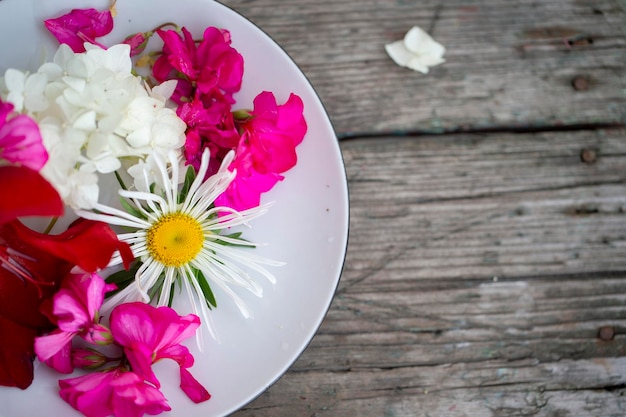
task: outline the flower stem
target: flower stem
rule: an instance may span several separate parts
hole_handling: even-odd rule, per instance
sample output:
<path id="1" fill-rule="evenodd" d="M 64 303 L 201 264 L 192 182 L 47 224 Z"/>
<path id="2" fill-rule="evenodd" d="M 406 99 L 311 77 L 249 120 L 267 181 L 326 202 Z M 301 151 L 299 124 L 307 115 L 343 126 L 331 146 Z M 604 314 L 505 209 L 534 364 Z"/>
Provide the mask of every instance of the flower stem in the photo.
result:
<path id="1" fill-rule="evenodd" d="M 44 231 L 43 230 L 43 234 L 49 234 L 59 219 L 59 217 L 55 217 L 51 219 L 51 220 Z"/>
<path id="2" fill-rule="evenodd" d="M 165 27 L 170 26 L 175 27 L 173 28 L 177 31 L 181 28 L 175 23 L 171 22 L 167 22 L 167 23 L 162 24 L 154 28 L 153 31 L 155 31 L 161 29 Z"/>
<path id="3" fill-rule="evenodd" d="M 125 185 L 125 184 L 120 175 L 118 171 L 116 171 L 114 172 L 117 180 L 120 185 L 120 187 L 124 190 L 128 190 L 128 189 Z"/>

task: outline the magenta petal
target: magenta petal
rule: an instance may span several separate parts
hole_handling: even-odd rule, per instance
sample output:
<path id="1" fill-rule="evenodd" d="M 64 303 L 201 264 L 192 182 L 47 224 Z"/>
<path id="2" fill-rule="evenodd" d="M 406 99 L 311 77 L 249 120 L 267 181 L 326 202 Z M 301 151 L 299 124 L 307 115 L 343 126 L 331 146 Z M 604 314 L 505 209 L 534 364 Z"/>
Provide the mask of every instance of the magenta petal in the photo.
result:
<path id="1" fill-rule="evenodd" d="M 119 374 L 111 383 L 114 393 L 111 403 L 113 411 L 115 417 L 141 417 L 145 414 L 155 415 L 163 412 L 171 410 L 164 395 L 156 388 L 146 383 L 137 375 L 133 372 L 125 372 Z"/>
<path id="2" fill-rule="evenodd" d="M 87 42 L 97 44 L 95 39 L 110 33 L 113 28 L 113 18 L 109 9 L 101 12 L 92 8 L 88 9 L 74 9 L 69 13 L 60 17 L 43 21 L 46 27 L 57 39 L 61 43 L 67 44 L 75 52 L 85 52 L 84 43 Z"/>
<path id="3" fill-rule="evenodd" d="M 118 369 L 105 372 L 98 372 L 59 381 L 60 395 L 64 400 L 88 417 L 141 417 L 145 414 L 155 415 L 171 409 L 162 393 L 154 387 L 148 384 L 134 372 L 128 372 Z"/>
<path id="4" fill-rule="evenodd" d="M 57 321 L 57 325 L 61 331 L 77 333 L 89 326 L 93 319 L 87 312 L 81 300 L 79 300 L 73 292 L 67 289 L 62 288 L 54 295 L 53 308 L 52 312 Z"/>
<path id="5" fill-rule="evenodd" d="M 307 130 L 307 126 L 303 114 L 303 105 L 302 100 L 292 93 L 286 103 L 282 105 L 278 105 L 273 94 L 269 92 L 261 92 L 254 100 L 254 110 L 250 113 L 253 117 L 242 126 L 248 133 L 255 170 L 261 173 L 282 173 L 293 167 L 297 161 L 295 149 L 297 145 L 301 143 Z"/>
<path id="6" fill-rule="evenodd" d="M 60 330 L 57 330 L 45 336 L 36 337 L 34 345 L 36 353 L 40 361 L 46 361 L 52 357 L 68 345 L 71 341 L 75 334 L 70 332 L 65 332 Z"/>
<path id="7" fill-rule="evenodd" d="M 193 315 L 180 316 L 172 309 L 168 307 L 160 307 L 156 308 L 148 304 L 137 302 L 121 304 L 114 308 L 110 316 L 111 328 L 115 339 L 121 346 L 129 346 L 134 343 L 141 343 L 151 348 L 155 351 L 177 344 L 194 334 L 200 323 L 198 317 Z"/>
<path id="8" fill-rule="evenodd" d="M 103 302 L 105 293 L 110 287 L 99 275 L 95 274 L 83 273 L 85 274 L 70 274 L 63 280 L 61 289 L 54 295 L 52 312 L 59 328 L 64 331 L 77 333 L 88 329 L 94 326 L 95 317 Z"/>
<path id="9" fill-rule="evenodd" d="M 203 35 L 203 39 L 198 46 L 197 51 L 198 66 L 201 70 L 198 80 L 198 89 L 204 93 L 208 93 L 215 85 L 225 92 L 229 94 L 239 91 L 242 82 L 244 67 L 244 61 L 242 55 L 234 48 L 230 44 L 230 35 L 228 31 L 224 31 L 214 27 L 207 27 Z"/>
<path id="10" fill-rule="evenodd" d="M 74 369 L 73 366 L 71 350 L 71 341 L 66 344 L 60 350 L 45 362 L 49 367 L 55 370 L 60 373 L 67 374 L 72 373 Z"/>
<path id="11" fill-rule="evenodd" d="M 116 342 L 122 346 L 129 346 L 136 342 L 139 342 L 148 346 L 155 347 L 158 342 L 155 326 L 150 313 L 150 309 L 156 308 L 144 303 L 137 302 L 135 303 L 126 303 L 118 305 L 112 311 L 110 317 L 110 327 Z"/>
<path id="12" fill-rule="evenodd" d="M 198 403 L 203 402 L 209 400 L 211 396 L 204 386 L 201 385 L 191 374 L 187 369 L 180 367 L 180 376 L 181 380 L 180 387 L 183 391 L 193 402 Z"/>
<path id="13" fill-rule="evenodd" d="M 98 274 L 73 274 L 64 280 L 63 286 L 68 288 L 86 310 L 85 312 L 90 319 L 94 318 L 95 314 L 100 308 L 104 299 L 105 293 L 115 288 L 106 283 Z"/>
<path id="14" fill-rule="evenodd" d="M 185 346 L 180 344 L 183 340 L 193 335 L 200 324 L 199 318 L 194 315 L 180 316 L 172 309 L 168 307 L 156 307 L 139 302 L 121 304 L 115 307 L 111 313 L 110 318 L 111 331 L 116 342 L 123 348 L 127 358 L 134 372 L 157 387 L 161 385 L 151 369 L 152 364 L 158 360 L 170 358 L 176 361 L 181 368 L 193 366 L 193 357 Z"/>
<path id="15" fill-rule="evenodd" d="M 180 367 L 188 368 L 194 365 L 194 360 L 193 355 L 189 351 L 187 347 L 180 344 L 176 344 L 165 348 L 160 350 L 155 358 L 155 362 L 161 359 L 167 358 L 173 360 L 178 363 Z"/>
<path id="16" fill-rule="evenodd" d="M 0 100 L 0 126 L 5 123 L 7 119 L 9 114 L 13 111 L 14 107 L 15 106 L 11 103 Z"/>
<path id="17" fill-rule="evenodd" d="M 36 122 L 26 115 L 18 115 L 7 120 L 3 123 L 0 119 L 0 157 L 14 164 L 23 166 L 37 171 L 41 169 L 48 160 L 48 153 L 43 144 L 39 128 Z"/>
<path id="18" fill-rule="evenodd" d="M 279 181 L 284 178 L 278 174 L 262 174 L 252 171 L 246 174 L 238 171 L 237 175 L 225 192 L 216 198 L 215 203 L 216 207 L 228 207 L 240 211 L 252 208 L 259 206 L 262 194 L 270 190 Z"/>
<path id="19" fill-rule="evenodd" d="M 135 343 L 130 346 L 125 346 L 124 351 L 133 371 L 147 381 L 153 384 L 158 388 L 160 387 L 160 383 L 153 371 L 151 367 L 153 362 L 153 351 L 144 345 L 137 343 Z"/>
<path id="20" fill-rule="evenodd" d="M 185 28 L 182 28 L 183 34 L 183 39 L 175 30 L 158 30 L 157 33 L 163 41 L 166 49 L 169 53 L 168 60 L 172 67 L 194 80 L 196 76 L 196 64 L 195 53 L 196 51 L 195 44 L 191 35 Z"/>
<path id="21" fill-rule="evenodd" d="M 113 392 L 111 385 L 116 372 L 97 372 L 78 377 L 59 380 L 59 385 L 60 389 L 59 394 L 65 401 L 88 417 L 107 417 L 113 414 L 111 403 Z"/>

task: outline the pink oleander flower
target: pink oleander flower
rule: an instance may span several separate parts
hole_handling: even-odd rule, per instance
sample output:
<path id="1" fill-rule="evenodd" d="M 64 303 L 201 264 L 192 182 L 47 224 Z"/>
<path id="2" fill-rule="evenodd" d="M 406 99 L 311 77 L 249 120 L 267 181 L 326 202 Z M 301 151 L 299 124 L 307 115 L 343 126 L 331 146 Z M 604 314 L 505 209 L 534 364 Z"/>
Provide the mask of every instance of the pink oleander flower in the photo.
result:
<path id="1" fill-rule="evenodd" d="M 189 31 L 184 26 L 181 30 L 182 35 L 173 30 L 156 30 L 158 34 L 164 42 L 163 53 L 156 61 L 153 67 L 153 75 L 157 81 L 161 82 L 171 79 L 178 79 L 178 87 L 172 98 L 179 104 L 183 102 L 182 98 L 190 99 L 194 96 L 195 88 L 202 95 L 217 97 L 228 103 L 233 103 L 232 94 L 240 90 L 243 74 L 243 58 L 231 45 L 230 33 L 226 30 L 210 27 L 204 31 L 203 38 L 197 45 Z"/>
<path id="2" fill-rule="evenodd" d="M 156 388 L 148 383 L 136 373 L 117 368 L 106 372 L 91 373 L 83 376 L 61 380 L 59 382 L 60 390 L 59 395 L 73 407 L 88 417 L 141 417 L 145 414 L 154 415 L 171 410 L 164 395 Z"/>
<path id="3" fill-rule="evenodd" d="M 39 128 L 36 122 L 26 115 L 12 115 L 14 105 L 8 102 L 3 102 L 0 98 L 0 159 L 4 159 L 12 164 L 29 168 L 36 171 L 40 170 L 48 160 L 48 153 L 43 144 Z"/>
<path id="4" fill-rule="evenodd" d="M 98 313 L 107 292 L 116 289 L 115 285 L 108 284 L 97 274 L 83 273 L 85 274 L 70 274 L 63 280 L 60 290 L 54 295 L 51 310 L 47 314 L 51 321 L 59 327 L 49 334 L 35 338 L 35 351 L 39 359 L 60 372 L 72 371 L 71 356 L 67 354 L 71 348 L 71 342 L 75 335 L 79 335 L 90 343 L 101 344 L 109 344 L 113 341 L 109 329 L 99 323 Z M 60 353 L 61 357 L 56 356 Z"/>
<path id="5" fill-rule="evenodd" d="M 183 346 L 181 342 L 193 335 L 200 324 L 199 318 L 192 314 L 184 316 L 179 316 L 176 311 L 168 307 L 156 307 L 140 302 L 120 304 L 113 309 L 110 316 L 110 328 L 116 343 L 121 345 L 133 371 L 144 379 L 158 388 L 160 384 L 152 369 L 152 364 L 162 359 L 168 358 L 177 362 L 180 368 L 181 388 L 190 399 L 197 403 L 208 400 L 211 394 L 186 370 L 193 365 L 194 359 L 187 347 Z"/>
<path id="6" fill-rule="evenodd" d="M 102 12 L 92 8 L 88 9 L 74 9 L 69 13 L 57 18 L 45 20 L 44 23 L 47 29 L 55 36 L 59 43 L 66 44 L 75 52 L 85 52 L 84 42 L 97 45 L 106 49 L 105 47 L 97 42 L 96 38 L 106 35 L 112 31 L 113 27 L 113 19 L 110 9 Z"/>
<path id="7" fill-rule="evenodd" d="M 274 96 L 271 92 L 262 92 L 254 99 L 254 109 L 249 113 L 249 117 L 238 124 L 243 133 L 237 151 L 236 157 L 230 168 L 237 169 L 237 176 L 226 191 L 216 200 L 216 204 L 231 207 L 237 210 L 246 209 L 260 205 L 260 195 L 273 187 L 275 183 L 283 179 L 280 174 L 295 166 L 297 159 L 296 148 L 302 141 L 307 130 L 307 125 L 303 115 L 303 101 L 296 95 L 292 93 L 284 104 L 278 105 Z"/>

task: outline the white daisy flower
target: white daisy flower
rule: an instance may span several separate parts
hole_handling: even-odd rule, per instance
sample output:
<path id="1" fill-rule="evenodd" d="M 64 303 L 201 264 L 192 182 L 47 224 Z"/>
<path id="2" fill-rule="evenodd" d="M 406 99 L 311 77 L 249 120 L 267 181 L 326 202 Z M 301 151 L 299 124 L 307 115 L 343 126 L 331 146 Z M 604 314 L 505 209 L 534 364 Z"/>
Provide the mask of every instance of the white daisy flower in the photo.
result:
<path id="1" fill-rule="evenodd" d="M 272 261 L 249 252 L 250 248 L 258 245 L 241 239 L 236 235 L 221 234 L 224 230 L 241 225 L 249 225 L 249 221 L 265 213 L 269 207 L 265 205 L 239 212 L 227 207 L 212 207 L 214 200 L 225 190 L 237 174 L 227 170 L 234 156 L 234 151 L 228 154 L 216 174 L 204 180 L 209 161 L 209 152 L 207 148 L 202 156 L 201 167 L 183 199 L 178 188 L 179 162 L 176 152 L 169 155 L 169 171 L 165 161 L 154 155 L 159 177 L 156 183 L 161 192 L 152 192 L 120 190 L 119 195 L 128 200 L 130 210 L 124 211 L 101 204 L 95 204 L 94 211 L 78 210 L 77 214 L 85 218 L 134 229 L 134 232 L 118 234 L 118 238 L 131 246 L 134 255 L 142 262 L 134 277 L 134 282 L 107 300 L 102 309 L 107 310 L 120 303 L 138 301 L 150 302 L 152 293 L 158 291 L 157 306 L 169 305 L 174 285 L 177 281 L 186 289 L 193 313 L 200 316 L 214 337 L 206 297 L 206 289 L 208 282 L 224 291 L 236 304 L 244 317 L 248 318 L 253 315 L 241 298 L 236 294 L 234 288 L 244 288 L 257 296 L 262 297 L 262 287 L 245 271 L 250 270 L 258 273 L 275 284 L 275 277 L 261 265 L 281 266 L 281 262 Z M 121 260 L 118 254 L 112 260 L 110 266 L 119 265 Z M 146 167 L 144 174 L 147 180 L 151 174 Z M 203 344 L 199 333 L 199 347 Z"/>

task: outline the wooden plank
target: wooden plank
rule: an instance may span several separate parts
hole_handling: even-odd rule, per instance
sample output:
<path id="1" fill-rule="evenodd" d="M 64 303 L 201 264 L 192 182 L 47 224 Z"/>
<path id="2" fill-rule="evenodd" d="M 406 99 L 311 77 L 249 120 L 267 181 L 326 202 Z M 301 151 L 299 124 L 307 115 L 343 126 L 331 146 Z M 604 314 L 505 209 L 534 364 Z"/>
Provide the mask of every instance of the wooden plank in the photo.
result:
<path id="1" fill-rule="evenodd" d="M 347 261 L 338 293 L 319 333 L 289 372 L 275 385 L 236 416 L 475 416 L 623 416 L 626 404 L 626 132 L 622 130 L 547 133 L 430 136 L 351 140 L 342 142 L 351 195 L 351 233 Z"/>
<path id="2" fill-rule="evenodd" d="M 452 278 L 522 277 L 537 274 L 566 274 L 603 271 L 624 271 L 626 266 L 624 254 L 626 242 L 626 143 L 623 130 L 611 131 L 587 131 L 564 133 L 478 135 L 347 141 L 342 146 L 349 179 L 351 207 L 351 237 L 347 267 L 342 279 L 342 288 L 367 280 L 369 285 L 387 286 L 391 281 L 440 280 Z M 580 154 L 585 150 L 595 152 L 597 162 L 590 164 L 581 161 Z"/>
<path id="3" fill-rule="evenodd" d="M 532 279 L 502 283 L 462 281 L 465 288 L 436 290 L 397 291 L 393 294 L 373 292 L 338 296 L 324 325 L 311 345 L 289 373 L 268 391 L 237 416 L 327 415 L 332 416 L 528 416 L 621 416 L 626 406 L 626 335 L 623 331 L 626 327 L 626 273 L 612 279 L 597 276 L 585 281 Z M 613 327 L 619 332 L 612 340 L 600 340 L 598 330 L 606 326 Z"/>
<path id="4" fill-rule="evenodd" d="M 622 0 L 564 0 L 534 1 L 484 0 L 480 1 L 454 0 L 391 1 L 371 0 L 299 0 L 284 2 L 273 0 L 224 0 L 223 3 L 235 9 L 255 22 L 281 45 L 301 67 L 320 94 L 340 135 L 378 132 L 417 131 L 439 132 L 449 130 L 502 127 L 534 127 L 607 123 L 622 123 L 626 121 L 626 35 L 623 29 L 626 16 Z M 400 39 L 413 24 L 428 29 L 447 49 L 446 62 L 425 76 L 397 66 L 385 55 L 384 44 Z"/>

